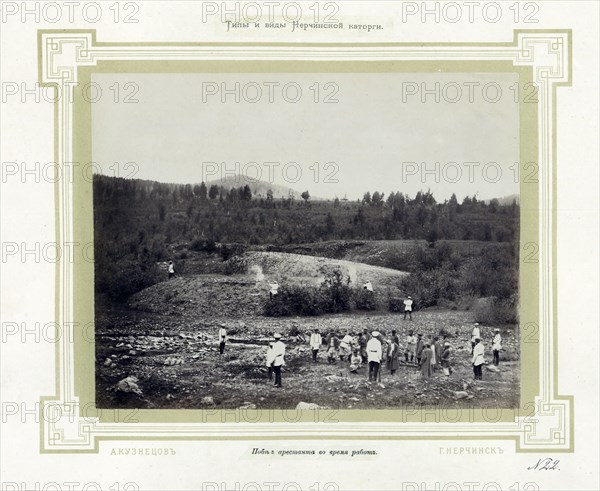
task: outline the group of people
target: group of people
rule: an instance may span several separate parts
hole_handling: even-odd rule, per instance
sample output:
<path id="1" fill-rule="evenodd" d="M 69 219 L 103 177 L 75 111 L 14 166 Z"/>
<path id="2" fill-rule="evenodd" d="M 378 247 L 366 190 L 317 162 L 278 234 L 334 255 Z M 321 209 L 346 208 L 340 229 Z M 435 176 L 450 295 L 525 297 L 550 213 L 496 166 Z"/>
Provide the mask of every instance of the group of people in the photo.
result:
<path id="1" fill-rule="evenodd" d="M 360 333 L 354 333 L 346 332 L 342 338 L 332 331 L 323 337 L 318 328 L 313 330 L 309 342 L 311 349 L 313 363 L 317 363 L 319 350 L 324 346 L 326 351 L 328 363 L 349 362 L 349 372 L 356 373 L 364 364 L 369 366 L 369 381 L 379 381 L 381 374 L 381 366 L 385 360 L 388 369 L 393 376 L 402 364 L 417 367 L 425 378 L 430 378 L 435 370 L 441 369 L 447 377 L 453 372 L 450 365 L 451 347 L 445 336 L 441 342 L 438 336 L 432 336 L 430 342 L 425 342 L 421 333 L 415 335 L 413 330 L 409 331 L 403 345 L 396 330 L 392 330 L 391 335 L 387 338 L 381 332 L 364 330 Z"/>
<path id="2" fill-rule="evenodd" d="M 453 348 L 447 335 L 433 335 L 426 341 L 421 333 L 416 334 L 410 329 L 403 344 L 396 330 L 392 330 L 389 338 L 379 331 L 347 332 L 342 336 L 332 331 L 323 336 L 317 327 L 311 334 L 309 341 L 313 363 L 317 363 L 319 353 L 324 346 L 328 363 L 349 362 L 349 372 L 356 373 L 363 365 L 368 365 L 369 381 L 380 381 L 382 364 L 385 362 L 390 374 L 394 375 L 401 364 L 416 367 L 424 379 L 431 378 L 438 369 L 448 378 L 453 372 L 451 361 Z M 482 342 L 479 324 L 475 322 L 471 337 L 471 360 L 475 379 L 482 380 L 482 367 L 485 362 L 485 348 Z M 499 365 L 502 342 L 500 330 L 495 328 L 492 344 L 493 365 Z"/>
<path id="3" fill-rule="evenodd" d="M 395 374 L 401 364 L 414 367 L 419 370 L 423 379 L 430 379 L 438 369 L 447 377 L 451 376 L 453 369 L 451 365 L 452 348 L 447 335 L 438 336 L 432 335 L 425 341 L 422 334 L 409 330 L 403 344 L 396 330 L 392 330 L 390 336 L 386 337 L 384 333 L 378 331 L 346 332 L 342 337 L 332 331 L 323 336 L 317 327 L 310 334 L 309 343 L 313 363 L 318 363 L 319 353 L 324 346 L 328 364 L 349 363 L 349 372 L 356 373 L 364 366 L 368 366 L 369 382 L 380 382 L 382 366 L 384 361 L 391 375 Z M 280 333 L 276 333 L 268 344 L 266 354 L 266 364 L 269 380 L 274 382 L 275 387 L 282 387 L 281 369 L 285 364 L 286 346 Z M 479 324 L 475 322 L 470 339 L 473 371 L 475 380 L 482 380 L 482 368 L 485 363 L 485 348 L 482 342 Z M 499 329 L 495 329 L 492 342 L 493 364 L 499 366 L 502 339 Z M 218 331 L 219 353 L 223 355 L 227 338 L 226 326 L 222 323 Z"/>

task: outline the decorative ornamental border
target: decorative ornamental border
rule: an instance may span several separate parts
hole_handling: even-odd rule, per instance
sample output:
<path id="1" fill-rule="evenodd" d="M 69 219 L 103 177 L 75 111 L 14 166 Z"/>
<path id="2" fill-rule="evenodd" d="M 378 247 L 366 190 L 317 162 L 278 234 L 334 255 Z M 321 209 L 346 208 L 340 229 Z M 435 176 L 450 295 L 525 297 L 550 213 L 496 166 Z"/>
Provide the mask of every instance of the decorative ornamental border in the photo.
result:
<path id="1" fill-rule="evenodd" d="M 230 61 L 234 60 L 373 61 L 509 61 L 516 67 L 532 67 L 533 81 L 538 86 L 538 161 L 539 169 L 537 218 L 539 222 L 539 393 L 536 397 L 534 416 L 518 416 L 512 422 L 486 423 L 294 423 L 110 423 L 87 417 L 82 419 L 74 385 L 76 367 L 72 332 L 57 338 L 57 388 L 55 397 L 42 397 L 41 452 L 97 452 L 100 440 L 239 439 L 339 439 L 446 439 L 515 440 L 518 451 L 573 451 L 573 398 L 557 395 L 556 254 L 555 188 L 556 184 L 556 88 L 571 84 L 571 32 L 542 30 L 516 31 L 513 43 L 425 44 L 254 44 L 124 44 L 96 43 L 95 31 L 66 31 L 39 31 L 39 64 L 40 84 L 56 87 L 62 96 L 55 101 L 55 156 L 58 165 L 65 170 L 56 184 L 57 238 L 58 243 L 73 243 L 74 229 L 73 217 L 74 201 L 72 172 L 74 119 L 73 96 L 79 67 L 92 67 L 103 61 Z M 57 325 L 74 326 L 74 269 L 72 261 L 61 261 L 57 266 Z"/>

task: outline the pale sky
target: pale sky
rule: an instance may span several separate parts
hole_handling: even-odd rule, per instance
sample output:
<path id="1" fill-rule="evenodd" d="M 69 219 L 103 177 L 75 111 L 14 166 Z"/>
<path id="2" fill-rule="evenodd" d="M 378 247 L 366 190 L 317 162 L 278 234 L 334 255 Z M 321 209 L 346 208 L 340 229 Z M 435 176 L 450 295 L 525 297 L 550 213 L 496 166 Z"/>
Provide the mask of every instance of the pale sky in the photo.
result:
<path id="1" fill-rule="evenodd" d="M 216 179 L 236 170 L 249 176 L 291 187 L 300 192 L 307 188 L 313 196 L 360 198 L 365 191 L 401 191 L 412 196 L 418 191 L 430 189 L 439 202 L 455 193 L 460 198 L 477 193 L 481 199 L 518 194 L 519 187 L 512 168 L 519 159 L 519 105 L 514 102 L 514 91 L 508 89 L 519 79 L 515 73 L 393 73 L 329 74 L 309 73 L 169 74 L 94 74 L 92 80 L 102 88 L 102 97 L 92 105 L 93 159 L 105 174 L 113 175 L 128 162 L 135 162 L 138 170 L 134 177 L 164 182 L 193 183 Z M 420 95 L 424 85 L 440 95 L 439 103 L 430 94 L 424 103 Z M 134 92 L 137 103 L 124 103 L 123 99 Z M 221 92 L 224 87 L 233 91 L 223 102 Z M 338 103 L 323 103 L 326 95 L 332 95 Z M 479 83 L 473 86 L 473 103 L 470 99 L 468 83 Z M 418 89 L 416 96 L 406 93 Z M 236 91 L 241 101 L 234 101 Z"/>

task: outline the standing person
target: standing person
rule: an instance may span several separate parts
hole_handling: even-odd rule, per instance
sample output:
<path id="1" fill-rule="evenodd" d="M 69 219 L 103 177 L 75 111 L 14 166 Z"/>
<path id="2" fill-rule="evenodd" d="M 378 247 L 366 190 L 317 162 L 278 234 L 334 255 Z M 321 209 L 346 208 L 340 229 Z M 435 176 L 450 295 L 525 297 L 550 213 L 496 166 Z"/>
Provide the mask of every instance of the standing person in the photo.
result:
<path id="1" fill-rule="evenodd" d="M 415 351 L 417 340 L 416 336 L 414 334 L 413 330 L 410 330 L 406 339 L 406 344 L 405 357 L 406 363 L 414 363 L 415 357 Z"/>
<path id="2" fill-rule="evenodd" d="M 326 339 L 327 347 L 328 362 L 331 364 L 336 362 L 337 354 L 338 356 L 339 342 L 339 338 L 332 332 L 330 332 Z"/>
<path id="3" fill-rule="evenodd" d="M 373 288 L 371 282 L 368 280 L 364 283 L 363 288 L 363 289 L 367 291 L 372 293 L 373 292 Z"/>
<path id="4" fill-rule="evenodd" d="M 364 330 L 360 335 L 358 340 L 360 355 L 362 359 L 362 363 L 365 364 L 368 362 L 367 345 L 369 339 L 368 334 L 366 330 Z"/>
<path id="5" fill-rule="evenodd" d="M 449 342 L 445 342 L 441 355 L 441 363 L 443 370 L 444 374 L 449 377 L 453 371 L 450 364 L 451 351 L 451 347 Z"/>
<path id="6" fill-rule="evenodd" d="M 227 336 L 226 325 L 221 323 L 220 328 L 218 334 L 219 348 L 219 352 L 221 355 L 224 353 L 225 345 L 227 340 Z"/>
<path id="7" fill-rule="evenodd" d="M 169 261 L 168 264 L 168 278 L 170 279 L 174 277 L 175 275 L 174 265 L 173 261 Z"/>
<path id="8" fill-rule="evenodd" d="M 400 346 L 400 339 L 398 335 L 396 330 L 392 330 L 392 339 L 394 342 Z"/>
<path id="9" fill-rule="evenodd" d="M 393 376 L 400 365 L 399 357 L 400 345 L 392 338 L 388 344 L 387 357 L 387 366 L 390 371 Z"/>
<path id="10" fill-rule="evenodd" d="M 430 362 L 432 366 L 432 370 L 436 370 L 435 369 L 437 365 L 436 353 L 434 345 L 434 339 L 436 339 L 432 336 L 430 336 L 430 341 L 431 342 L 427 343 L 431 350 L 431 360 Z"/>
<path id="11" fill-rule="evenodd" d="M 319 329 L 314 329 L 314 331 L 311 335 L 309 341 L 312 353 L 312 357 L 313 363 L 317 363 L 317 358 L 318 352 L 322 343 L 322 338 Z"/>
<path id="12" fill-rule="evenodd" d="M 471 354 L 473 354 L 473 351 L 476 343 L 475 342 L 476 339 L 481 339 L 480 329 L 479 327 L 479 323 L 475 322 L 474 325 L 472 332 L 471 339 Z"/>
<path id="13" fill-rule="evenodd" d="M 434 365 L 437 370 L 441 365 L 442 346 L 439 341 L 439 337 L 435 336 L 433 339 L 433 344 L 432 348 L 434 352 L 435 356 L 435 361 Z"/>
<path id="14" fill-rule="evenodd" d="M 421 374 L 422 378 L 427 379 L 432 377 L 433 371 L 432 359 L 433 351 L 430 344 L 426 344 L 421 354 Z"/>
<path id="15" fill-rule="evenodd" d="M 273 342 L 269 342 L 268 345 L 266 355 L 266 365 L 268 369 L 268 375 L 269 381 L 272 381 L 273 377 L 273 367 L 272 365 L 274 360 L 273 353 Z"/>
<path id="16" fill-rule="evenodd" d="M 422 359 L 422 353 L 424 349 L 425 345 L 422 339 L 422 334 L 418 332 L 417 336 L 417 340 L 416 344 L 415 353 L 417 364 L 420 368 L 421 365 Z"/>
<path id="17" fill-rule="evenodd" d="M 277 281 L 272 282 L 274 283 L 269 284 L 270 288 L 269 294 L 271 299 L 278 294 L 278 291 L 279 285 Z"/>
<path id="18" fill-rule="evenodd" d="M 349 362 L 351 355 L 351 346 L 353 339 L 348 331 L 340 342 L 339 347 L 339 355 L 340 361 L 344 361 L 347 358 Z"/>
<path id="19" fill-rule="evenodd" d="M 286 346 L 281 340 L 281 334 L 276 333 L 274 336 L 275 341 L 273 345 L 273 360 L 272 364 L 275 375 L 275 379 L 274 386 L 280 388 L 282 387 L 282 383 L 281 370 L 285 363 L 285 350 Z"/>
<path id="20" fill-rule="evenodd" d="M 406 320 L 406 318 L 407 314 L 408 314 L 411 321 L 412 321 L 412 317 L 413 301 L 411 296 L 408 296 L 404 301 L 404 318 L 402 319 Z"/>
<path id="21" fill-rule="evenodd" d="M 484 356 L 484 347 L 479 338 L 475 338 L 475 345 L 473 351 L 473 357 L 472 361 L 474 373 L 474 379 L 478 380 L 482 380 L 482 368 L 485 361 Z"/>
<path id="22" fill-rule="evenodd" d="M 500 350 L 502 349 L 500 329 L 496 328 L 495 331 L 495 335 L 493 339 L 492 347 L 493 353 L 493 364 L 496 366 L 500 365 L 499 364 L 499 358 Z"/>
<path id="23" fill-rule="evenodd" d="M 371 339 L 367 342 L 367 348 L 369 368 L 369 381 L 377 381 L 378 379 L 381 361 L 382 359 L 382 346 L 381 342 L 378 338 L 379 336 L 379 332 L 373 330 Z"/>

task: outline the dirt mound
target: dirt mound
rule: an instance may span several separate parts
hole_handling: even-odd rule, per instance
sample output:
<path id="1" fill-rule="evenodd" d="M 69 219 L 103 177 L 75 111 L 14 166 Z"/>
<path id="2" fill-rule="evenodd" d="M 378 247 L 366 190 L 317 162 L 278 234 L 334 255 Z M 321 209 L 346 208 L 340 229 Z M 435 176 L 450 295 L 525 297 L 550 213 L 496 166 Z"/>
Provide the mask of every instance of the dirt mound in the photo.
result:
<path id="1" fill-rule="evenodd" d="M 169 314 L 221 317 L 225 315 L 236 318 L 260 315 L 268 292 L 268 285 L 257 283 L 252 276 L 240 275 L 231 276 L 209 275 L 195 275 L 180 277 L 154 285 L 134 295 L 128 303 L 131 308 L 142 311 Z"/>
<path id="2" fill-rule="evenodd" d="M 359 286 L 369 279 L 377 292 L 395 289 L 399 280 L 409 273 L 356 262 L 295 254 L 272 252 L 247 252 L 244 256 L 249 272 L 243 275 L 198 274 L 178 277 L 152 286 L 132 296 L 129 302 L 130 307 L 138 311 L 159 313 L 170 315 L 175 314 L 200 318 L 220 318 L 224 316 L 238 318 L 262 316 L 264 303 L 269 294 L 269 283 L 276 280 L 281 284 L 304 284 L 318 286 L 323 282 L 325 273 L 337 268 L 350 277 L 352 286 Z"/>
<path id="3" fill-rule="evenodd" d="M 320 285 L 323 280 L 325 272 L 338 268 L 351 279 L 352 285 L 361 285 L 369 279 L 375 288 L 379 286 L 388 287 L 395 287 L 400 279 L 409 273 L 391 269 L 352 261 L 292 253 L 255 251 L 246 253 L 245 257 L 250 271 L 258 272 L 256 278 L 261 280 L 264 275 L 269 282 L 276 279 L 280 282 L 306 283 Z"/>

